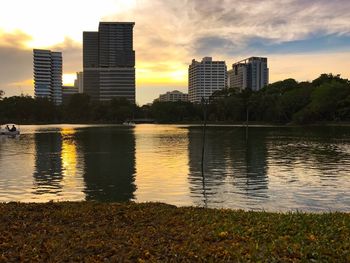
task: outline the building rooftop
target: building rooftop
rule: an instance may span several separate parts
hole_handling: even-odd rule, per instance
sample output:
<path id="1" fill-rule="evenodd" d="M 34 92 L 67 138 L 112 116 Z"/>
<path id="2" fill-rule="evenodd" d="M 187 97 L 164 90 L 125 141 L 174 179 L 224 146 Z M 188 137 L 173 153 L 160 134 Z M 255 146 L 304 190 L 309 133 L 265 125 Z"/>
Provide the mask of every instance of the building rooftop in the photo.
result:
<path id="1" fill-rule="evenodd" d="M 100 26 L 102 24 L 126 24 L 135 25 L 135 22 L 99 22 Z"/>
<path id="2" fill-rule="evenodd" d="M 260 60 L 267 61 L 267 57 L 250 57 L 245 59 L 244 59 L 233 64 L 234 65 L 242 64 L 246 64 L 248 62 L 255 60 Z"/>

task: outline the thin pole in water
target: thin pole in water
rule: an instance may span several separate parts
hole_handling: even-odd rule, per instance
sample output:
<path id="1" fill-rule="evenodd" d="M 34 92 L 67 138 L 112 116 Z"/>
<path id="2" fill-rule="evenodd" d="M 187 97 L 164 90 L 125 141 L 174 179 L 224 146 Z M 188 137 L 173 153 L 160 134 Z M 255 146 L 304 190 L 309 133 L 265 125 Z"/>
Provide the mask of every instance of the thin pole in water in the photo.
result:
<path id="1" fill-rule="evenodd" d="M 202 128 L 203 126 L 202 133 L 202 150 L 201 163 L 201 167 L 202 175 L 204 175 L 204 162 L 205 144 L 206 127 L 207 121 L 207 116 L 206 118 L 207 112 L 207 103 L 203 96 L 201 101 L 203 108 L 203 123 Z"/>
<path id="2" fill-rule="evenodd" d="M 205 180 L 204 167 L 204 163 L 205 145 L 206 130 L 207 118 L 207 102 L 203 96 L 201 100 L 201 101 L 203 108 L 203 120 L 202 139 L 202 148 L 201 165 L 202 183 L 203 187 L 204 201 L 205 207 L 207 207 L 207 202 L 205 184 Z"/>
<path id="3" fill-rule="evenodd" d="M 246 113 L 246 125 L 248 128 L 249 124 L 249 109 L 247 106 Z"/>

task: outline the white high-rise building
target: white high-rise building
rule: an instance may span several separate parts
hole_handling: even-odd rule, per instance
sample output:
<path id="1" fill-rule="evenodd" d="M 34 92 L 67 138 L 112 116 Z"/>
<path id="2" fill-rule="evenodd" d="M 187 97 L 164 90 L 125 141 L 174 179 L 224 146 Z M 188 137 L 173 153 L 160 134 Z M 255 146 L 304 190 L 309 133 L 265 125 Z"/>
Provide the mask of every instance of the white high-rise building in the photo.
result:
<path id="1" fill-rule="evenodd" d="M 233 69 L 229 70 L 227 74 L 228 74 L 228 87 L 231 88 L 237 89 L 241 91 L 244 89 L 246 89 L 248 85 L 248 79 L 247 70 L 248 68 L 246 64 L 242 63 L 237 63 L 233 65 Z"/>
<path id="2" fill-rule="evenodd" d="M 47 50 L 33 49 L 34 67 L 34 90 L 35 98 L 47 98 L 52 101 L 57 105 L 62 104 L 62 52 L 54 52 Z"/>
<path id="3" fill-rule="evenodd" d="M 74 86 L 78 89 L 78 93 L 83 93 L 84 89 L 83 86 L 84 88 L 83 81 L 83 72 L 77 72 L 76 74 L 77 76 L 75 81 L 74 82 Z"/>
<path id="4" fill-rule="evenodd" d="M 213 61 L 211 57 L 204 57 L 200 63 L 193 58 L 192 63 L 189 67 L 188 87 L 189 89 L 189 101 L 193 103 L 200 103 L 203 98 L 207 100 L 215 91 L 221 90 L 225 88 L 226 86 L 227 70 L 226 66 L 225 61 Z"/>
<path id="5" fill-rule="evenodd" d="M 167 92 L 165 94 L 161 94 L 157 100 L 163 102 L 173 102 L 184 101 L 188 101 L 188 94 L 183 93 L 177 90 L 173 90 L 175 91 Z"/>
<path id="6" fill-rule="evenodd" d="M 251 57 L 233 64 L 232 69 L 228 71 L 228 87 L 237 89 L 241 91 L 248 88 L 254 91 L 257 91 L 261 89 L 265 86 L 269 84 L 269 69 L 267 63 L 267 58 L 261 57 Z"/>

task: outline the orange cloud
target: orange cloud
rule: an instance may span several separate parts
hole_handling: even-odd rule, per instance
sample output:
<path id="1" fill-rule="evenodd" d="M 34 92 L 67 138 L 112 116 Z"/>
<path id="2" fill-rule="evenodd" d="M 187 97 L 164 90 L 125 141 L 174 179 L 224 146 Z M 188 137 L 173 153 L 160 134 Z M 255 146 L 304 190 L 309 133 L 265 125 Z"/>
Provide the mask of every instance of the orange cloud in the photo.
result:
<path id="1" fill-rule="evenodd" d="M 32 37 L 20 30 L 16 30 L 11 32 L 6 32 L 0 29 L 0 46 L 5 47 L 17 48 L 22 49 L 26 49 L 26 43 L 32 40 Z"/>
<path id="2" fill-rule="evenodd" d="M 9 83 L 9 86 L 17 86 L 15 87 L 22 86 L 33 86 L 34 84 L 34 83 L 33 79 L 28 79 L 24 80 L 16 82 Z"/>

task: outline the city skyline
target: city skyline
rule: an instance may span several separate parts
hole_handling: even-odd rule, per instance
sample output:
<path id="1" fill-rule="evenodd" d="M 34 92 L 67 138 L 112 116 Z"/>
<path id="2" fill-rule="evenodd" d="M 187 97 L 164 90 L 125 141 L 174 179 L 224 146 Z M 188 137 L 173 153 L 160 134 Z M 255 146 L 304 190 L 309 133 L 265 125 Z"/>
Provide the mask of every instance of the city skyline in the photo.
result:
<path id="1" fill-rule="evenodd" d="M 292 77 L 300 81 L 313 79 L 322 73 L 340 74 L 346 78 L 350 78 L 350 33 L 348 29 L 348 22 L 350 18 L 350 2 L 338 0 L 330 2 L 321 0 L 313 1 L 244 1 L 233 3 L 229 1 L 196 1 L 118 1 L 108 0 L 103 2 L 93 1 L 87 3 L 80 1 L 61 1 L 55 13 L 45 11 L 45 5 L 40 5 L 41 1 L 36 2 L 42 8 L 34 9 L 32 1 L 16 1 L 6 2 L 0 12 L 0 55 L 1 59 L 0 72 L 0 89 L 4 90 L 7 96 L 23 94 L 34 95 L 32 73 L 32 48 L 41 48 L 61 51 L 63 56 L 64 85 L 73 84 L 75 72 L 82 71 L 82 31 L 95 30 L 99 21 L 135 21 L 134 43 L 136 52 L 136 101 L 141 105 L 151 101 L 162 93 L 176 89 L 183 92 L 187 92 L 187 68 L 192 59 L 199 59 L 205 56 L 211 56 L 218 60 L 225 60 L 229 68 L 234 62 L 249 56 L 263 56 L 269 58 L 270 82 Z M 46 25 L 41 21 L 50 21 Z M 157 16 L 152 15 L 157 9 Z"/>

